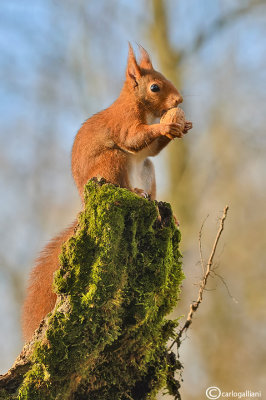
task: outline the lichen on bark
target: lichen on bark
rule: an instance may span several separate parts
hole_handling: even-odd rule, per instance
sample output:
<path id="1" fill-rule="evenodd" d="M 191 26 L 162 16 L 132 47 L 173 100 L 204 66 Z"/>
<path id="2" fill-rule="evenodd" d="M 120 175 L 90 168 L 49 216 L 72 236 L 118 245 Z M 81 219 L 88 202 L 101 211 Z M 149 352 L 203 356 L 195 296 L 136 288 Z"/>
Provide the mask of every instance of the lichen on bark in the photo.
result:
<path id="1" fill-rule="evenodd" d="M 176 304 L 179 296 L 180 286 L 183 276 L 179 249 L 180 233 L 174 221 L 170 205 L 141 198 L 129 191 L 101 181 L 90 180 L 85 188 L 85 206 L 78 218 L 78 223 L 74 235 L 62 246 L 61 265 L 54 278 L 54 289 L 58 296 L 57 304 L 40 329 L 42 333 L 35 339 L 28 357 L 27 372 L 22 375 L 18 387 L 11 392 L 5 392 L 5 399 L 55 399 L 98 400 L 155 399 L 160 388 L 166 387 L 171 394 L 178 391 L 178 383 L 174 378 L 174 372 L 180 365 L 173 355 L 167 352 L 167 343 L 177 325 L 177 321 L 168 320 L 166 316 Z"/>

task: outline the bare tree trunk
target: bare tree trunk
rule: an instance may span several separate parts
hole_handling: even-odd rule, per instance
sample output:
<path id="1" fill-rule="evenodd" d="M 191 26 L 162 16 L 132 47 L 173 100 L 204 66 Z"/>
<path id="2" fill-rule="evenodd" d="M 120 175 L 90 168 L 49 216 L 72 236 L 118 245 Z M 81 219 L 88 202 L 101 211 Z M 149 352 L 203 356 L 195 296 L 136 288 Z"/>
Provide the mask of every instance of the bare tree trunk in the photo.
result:
<path id="1" fill-rule="evenodd" d="M 188 227 L 195 211 L 194 202 L 193 179 L 188 164 L 188 147 L 186 141 L 182 139 L 174 141 L 166 150 L 167 151 L 169 178 L 169 192 L 172 204 L 178 218 L 182 217 L 182 224 Z M 171 45 L 168 31 L 169 27 L 167 16 L 167 4 L 162 0 L 152 0 L 152 11 L 153 21 L 149 28 L 149 35 L 151 42 L 155 42 L 155 48 L 157 51 L 160 68 L 168 79 L 170 79 L 182 93 L 183 83 L 183 76 L 181 62 L 183 53 Z"/>

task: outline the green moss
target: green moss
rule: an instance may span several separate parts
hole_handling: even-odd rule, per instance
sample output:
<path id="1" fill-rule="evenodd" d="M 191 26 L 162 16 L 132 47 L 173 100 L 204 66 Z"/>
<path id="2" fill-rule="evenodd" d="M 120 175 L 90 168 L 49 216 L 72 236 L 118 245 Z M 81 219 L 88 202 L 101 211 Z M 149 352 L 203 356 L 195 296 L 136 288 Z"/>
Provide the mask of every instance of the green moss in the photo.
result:
<path id="1" fill-rule="evenodd" d="M 178 247 L 180 234 L 174 223 L 170 205 L 145 200 L 124 189 L 90 180 L 85 188 L 85 210 L 79 215 L 77 231 L 62 247 L 61 268 L 57 272 L 53 283 L 60 300 L 50 316 L 45 340 L 36 343 L 32 359 L 32 366 L 25 376 L 18 393 L 17 399 L 43 400 L 50 399 L 79 399 L 98 400 L 155 399 L 155 395 L 161 387 L 167 387 L 172 393 L 176 384 L 173 371 L 179 367 L 175 359 L 166 352 L 167 342 L 178 322 L 165 319 L 178 300 L 180 284 L 183 278 Z M 157 219 L 160 211 L 163 220 Z"/>

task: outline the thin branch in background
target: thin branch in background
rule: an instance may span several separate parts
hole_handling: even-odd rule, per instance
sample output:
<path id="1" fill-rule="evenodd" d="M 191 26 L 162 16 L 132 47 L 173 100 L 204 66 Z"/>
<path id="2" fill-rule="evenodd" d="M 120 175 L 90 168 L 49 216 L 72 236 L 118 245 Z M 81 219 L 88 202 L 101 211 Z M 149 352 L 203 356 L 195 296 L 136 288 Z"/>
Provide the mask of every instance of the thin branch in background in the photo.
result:
<path id="1" fill-rule="evenodd" d="M 202 301 L 203 293 L 206 288 L 207 282 L 209 277 L 213 271 L 213 262 L 216 252 L 217 246 L 224 228 L 224 224 L 227 214 L 229 208 L 227 205 L 224 209 L 222 217 L 220 221 L 220 225 L 212 248 L 205 270 L 203 263 L 203 268 L 205 272 L 200 284 L 200 286 L 197 300 L 190 305 L 190 309 L 185 322 L 183 326 L 178 333 L 176 337 L 173 341 L 169 349 L 170 351 L 176 342 L 177 345 L 177 349 L 179 349 L 183 333 L 187 331 L 192 322 L 193 317 L 199 306 Z M 201 227 L 200 234 L 201 236 L 202 230 Z M 200 247 L 201 250 L 201 244 Z"/>
<path id="2" fill-rule="evenodd" d="M 200 258 L 200 262 L 202 269 L 202 273 L 205 274 L 204 261 L 202 249 L 202 236 L 203 228 L 207 219 L 209 216 L 208 214 L 202 223 L 199 233 L 199 248 Z"/>
<path id="3" fill-rule="evenodd" d="M 238 304 L 238 300 L 232 295 L 229 289 L 228 285 L 223 277 L 215 272 L 214 268 L 212 271 L 212 273 L 220 279 L 225 287 L 230 298 L 237 304 Z"/>
<path id="4" fill-rule="evenodd" d="M 197 51 L 201 49 L 206 43 L 209 39 L 213 39 L 214 36 L 231 23 L 236 21 L 243 16 L 248 15 L 251 11 L 256 10 L 256 7 L 265 6 L 265 0 L 252 0 L 249 2 L 245 2 L 242 6 L 230 11 L 228 14 L 222 15 L 213 22 L 206 30 L 201 32 L 198 34 L 189 50 L 187 51 L 180 52 L 180 59 L 186 58 L 184 57 L 189 54 L 193 54 Z"/>

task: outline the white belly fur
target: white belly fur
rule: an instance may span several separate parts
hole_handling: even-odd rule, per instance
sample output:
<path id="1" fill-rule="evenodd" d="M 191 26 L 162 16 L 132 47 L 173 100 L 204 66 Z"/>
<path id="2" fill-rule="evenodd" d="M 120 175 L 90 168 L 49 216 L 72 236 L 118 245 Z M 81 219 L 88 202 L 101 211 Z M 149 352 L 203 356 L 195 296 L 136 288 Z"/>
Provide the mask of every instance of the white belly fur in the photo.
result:
<path id="1" fill-rule="evenodd" d="M 140 153 L 130 155 L 129 166 L 129 172 L 128 170 L 130 186 L 133 188 L 143 189 L 145 192 L 149 192 L 151 188 L 152 176 L 149 177 L 144 164 L 146 159 L 148 155 L 147 153 L 148 153 L 147 149 L 145 149 L 139 152 Z"/>
<path id="2" fill-rule="evenodd" d="M 134 154 L 130 154 L 129 166 L 129 170 L 128 172 L 130 185 L 132 188 L 136 188 L 144 190 L 147 194 L 151 192 L 152 185 L 154 172 L 150 166 L 145 165 L 145 160 L 150 156 L 154 155 L 153 147 L 157 145 L 154 141 L 153 143 L 139 152 Z M 151 114 L 148 114 L 146 118 L 147 124 L 151 125 L 160 121 Z"/>

